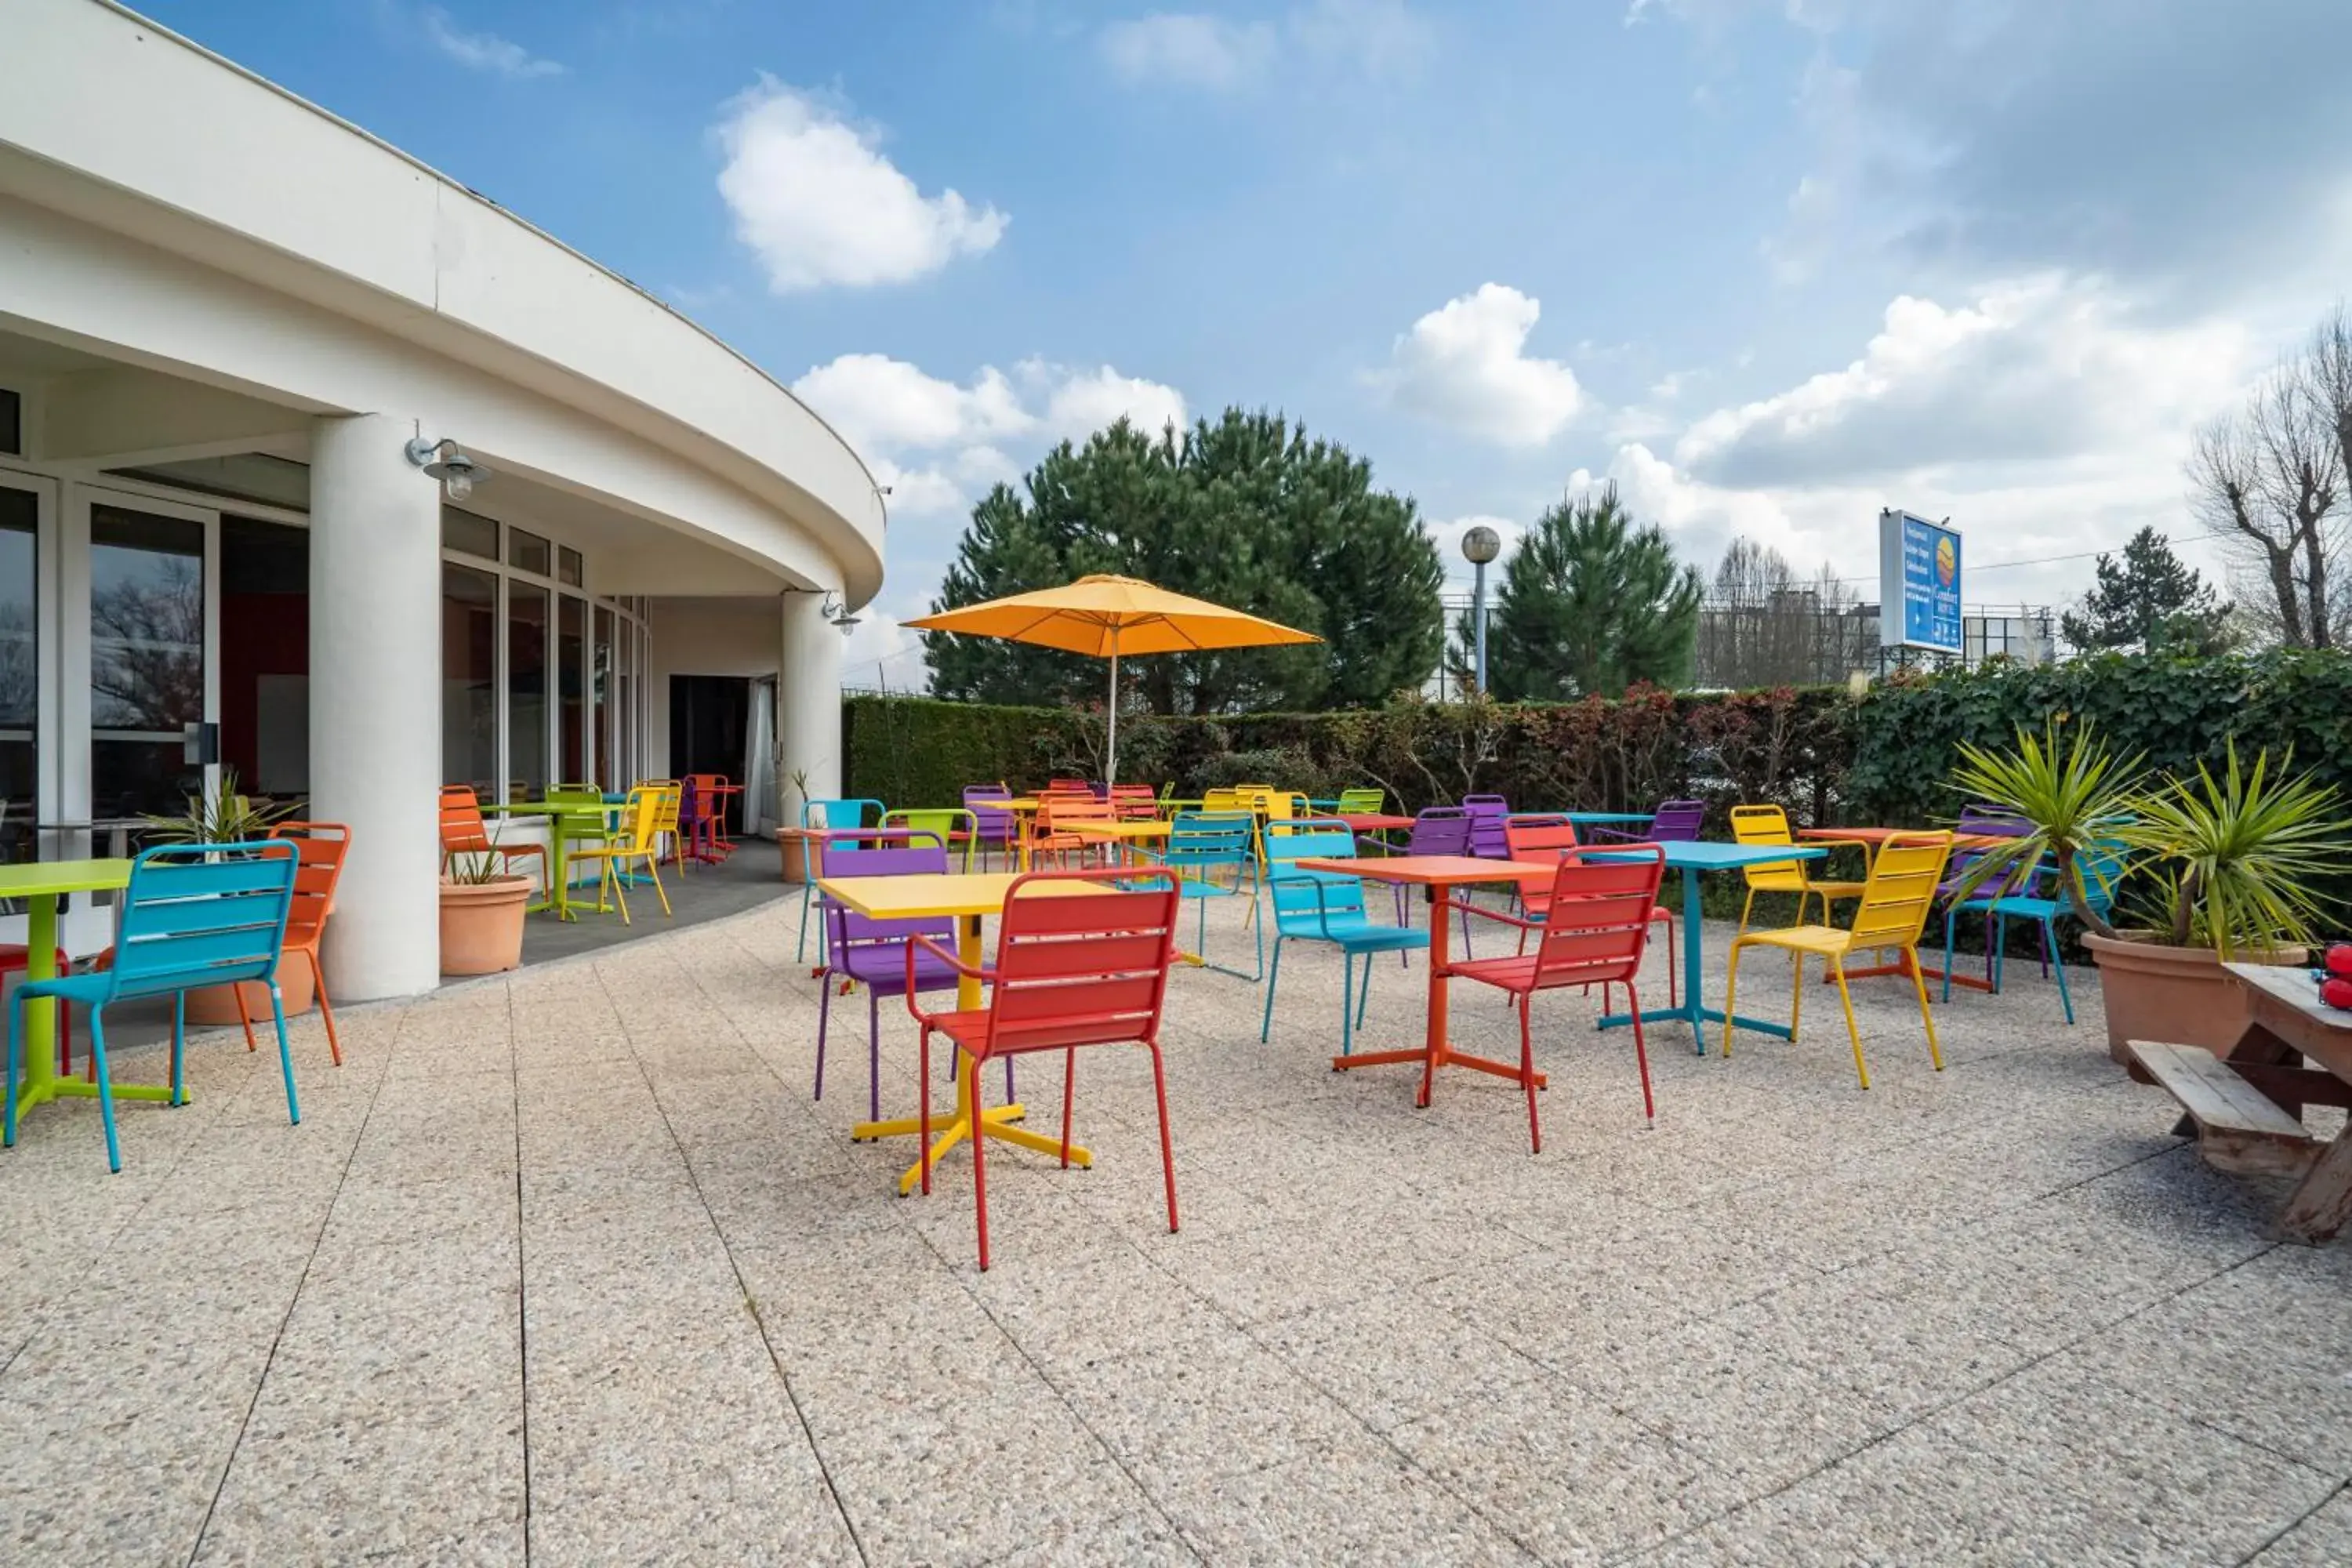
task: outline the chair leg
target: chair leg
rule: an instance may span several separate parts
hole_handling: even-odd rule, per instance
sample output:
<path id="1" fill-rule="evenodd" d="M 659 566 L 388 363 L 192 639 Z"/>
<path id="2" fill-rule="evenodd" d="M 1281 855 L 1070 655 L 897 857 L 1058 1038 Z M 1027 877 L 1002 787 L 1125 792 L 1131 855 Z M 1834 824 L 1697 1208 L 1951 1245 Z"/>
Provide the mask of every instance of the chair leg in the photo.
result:
<path id="1" fill-rule="evenodd" d="M 171 1104 L 177 1106 L 186 1104 L 184 1081 L 185 1010 L 185 991 L 174 992 L 173 1032 L 171 1051 Z"/>
<path id="2" fill-rule="evenodd" d="M 1654 1101 L 1652 1079 L 1647 1058 L 1637 987 L 1630 977 L 1626 982 L 1629 993 L 1629 1009 L 1633 1016 L 1637 1061 L 1644 1101 L 1646 1123 L 1654 1129 Z"/>
<path id="3" fill-rule="evenodd" d="M 1747 890 L 1743 904 L 1742 913 L 1738 922 L 1736 934 L 1745 935 L 1749 922 L 1755 889 L 1751 887 Z M 1802 913 L 1803 897 L 1801 892 L 1800 903 L 1799 924 L 1802 924 Z"/>
<path id="4" fill-rule="evenodd" d="M 813 1087 L 813 1100 L 822 1100 L 826 1044 L 828 1036 L 830 1005 L 834 987 L 829 977 L 820 988 L 820 1018 L 816 1044 L 814 1076 Z"/>
<path id="5" fill-rule="evenodd" d="M 2054 924 L 2052 918 L 2045 916 L 2041 921 L 2045 950 L 2052 953 L 2051 966 L 2054 970 L 2066 1021 L 2071 1026 L 2074 1022 L 2063 962 L 2057 957 Z"/>
<path id="6" fill-rule="evenodd" d="M 1277 935 L 1268 977 L 1266 997 L 1262 1016 L 1261 1042 L 1265 1043 L 1269 1037 L 1271 1015 L 1278 984 L 1280 957 L 1283 939 Z"/>
<path id="7" fill-rule="evenodd" d="M 658 873 L 658 868 L 650 855 L 646 858 L 649 871 L 666 918 L 674 918 L 674 913 L 667 900 L 666 891 Z"/>
<path id="8" fill-rule="evenodd" d="M 1062 1168 L 1068 1169 L 1070 1162 L 1072 1116 L 1074 1099 L 1075 1064 L 1075 1049 L 1066 1050 L 1065 1088 L 1063 1100 L 1060 1158 Z"/>
<path id="9" fill-rule="evenodd" d="M 625 896 L 624 879 L 612 872 L 613 862 L 607 860 L 606 865 L 615 903 L 624 920 L 625 927 L 633 924 Z"/>
<path id="10" fill-rule="evenodd" d="M 338 1033 L 325 984 L 320 958 L 315 947 L 304 949 L 313 977 L 314 994 L 330 1043 L 332 1064 L 339 1067 L 342 1064 Z"/>
<path id="11" fill-rule="evenodd" d="M 1521 1037 L 1520 1078 L 1527 1103 L 1530 1131 L 1531 1154 L 1539 1154 L 1541 1150 L 1540 1131 L 1532 1050 L 1530 1009 L 1532 994 L 1530 991 L 1520 994 L 1518 1008 Z"/>
<path id="12" fill-rule="evenodd" d="M 1722 1054 L 1727 1059 L 1733 1053 L 1733 1018 L 1736 1013 L 1736 994 L 1738 973 L 1744 945 L 1740 939 L 1735 938 L 1727 957 L 1723 1043 Z"/>
<path id="13" fill-rule="evenodd" d="M 232 985 L 232 994 L 246 1037 L 249 1052 L 255 1051 L 257 1047 L 241 983 Z"/>
<path id="14" fill-rule="evenodd" d="M 1369 1001 L 1369 993 L 1372 976 L 1373 959 L 1371 954 L 1367 953 L 1361 980 L 1360 984 L 1355 1022 L 1357 1027 L 1362 1027 Z"/>
<path id="15" fill-rule="evenodd" d="M 1832 956 L 1829 960 L 1843 1007 L 1861 1088 L 1866 1090 L 1870 1086 L 1857 1026 L 1852 1007 L 1851 998 L 1842 958 Z"/>
<path id="16" fill-rule="evenodd" d="M 1171 1142 L 1166 1100 L 1163 1061 L 1160 1046 L 1155 1039 L 1148 1044 L 1153 1063 L 1155 1096 L 1159 1117 L 1164 1183 L 1167 1195 L 1171 1234 L 1178 1233 L 1179 1223 Z"/>
<path id="17" fill-rule="evenodd" d="M 1668 957 L 1669 1000 L 1671 1006 L 1678 1005 L 1678 981 L 1679 966 L 1675 959 L 1677 939 L 1675 921 L 1670 918 L 1665 923 L 1666 943 Z"/>
<path id="18" fill-rule="evenodd" d="M 804 879 L 803 884 L 803 891 L 801 905 L 799 940 L 796 949 L 795 963 L 805 962 L 805 949 L 809 910 L 813 885 L 811 881 Z M 809 875 L 804 865 L 804 879 Z"/>
<path id="19" fill-rule="evenodd" d="M 272 1010 L 277 1034 L 289 1114 L 289 1125 L 299 1125 L 299 1111 L 280 991 L 273 978 L 268 982 Z"/>
<path id="20" fill-rule="evenodd" d="M 1950 999 L 1954 957 L 1955 927 L 1958 910 L 1956 904 L 1947 907 L 1943 954 L 1942 1002 L 1948 1003 Z"/>
<path id="21" fill-rule="evenodd" d="M 1996 994 L 2001 990 L 2005 976 L 2006 918 L 1996 911 L 1989 911 L 1987 918 L 1988 935 L 1987 942 L 1992 963 L 1991 984 Z"/>
<path id="22" fill-rule="evenodd" d="M 16 1128 L 16 1088 L 22 1052 L 24 1000 L 21 992 L 11 998 L 5 1058 L 5 1075 L 0 1075 L 0 1147 L 14 1147 Z"/>
<path id="23" fill-rule="evenodd" d="M 1343 981 L 1341 1001 L 1343 1033 L 1342 1058 L 1352 1056 L 1352 1036 L 1354 974 L 1352 952 L 1343 950 Z"/>
<path id="24" fill-rule="evenodd" d="M 96 1080 L 110 1166 L 113 1173 L 120 1173 L 121 1165 L 110 1085 L 110 1071 L 106 1059 L 101 1005 L 91 1007 L 89 1021 L 89 1047 L 97 1076 Z"/>
<path id="25" fill-rule="evenodd" d="M 1803 991 L 1802 966 L 1803 955 L 1801 952 L 1792 952 L 1792 1006 L 1790 1028 L 1790 1041 L 1792 1045 L 1796 1042 L 1801 1015 Z"/>
<path id="26" fill-rule="evenodd" d="M 869 1120 L 879 1121 L 878 1084 L 879 1064 L 878 1036 L 878 992 L 870 984 L 866 987 L 869 1000 Z"/>
<path id="27" fill-rule="evenodd" d="M 1937 1039 L 1923 978 L 1919 972 L 1915 953 L 1911 953 L 1909 968 L 1921 1010 L 1932 1062 L 1936 1070 L 1942 1071 L 1944 1065 Z"/>
<path id="28" fill-rule="evenodd" d="M 972 1154 L 977 1226 L 979 1266 L 984 1273 L 990 1261 L 986 1195 L 984 1147 L 988 1140 L 979 1126 L 974 1125 L 970 1140 Z M 981 1109 L 979 1079 L 981 1061 L 977 1057 L 967 1056 L 965 1069 L 969 1075 L 969 1096 L 974 1117 L 978 1117 Z"/>
<path id="29" fill-rule="evenodd" d="M 920 1029 L 919 1044 L 919 1163 L 920 1173 L 920 1190 L 926 1196 L 931 1193 L 931 1128 L 929 1066 L 930 1058 L 931 1028 L 927 1025 Z"/>

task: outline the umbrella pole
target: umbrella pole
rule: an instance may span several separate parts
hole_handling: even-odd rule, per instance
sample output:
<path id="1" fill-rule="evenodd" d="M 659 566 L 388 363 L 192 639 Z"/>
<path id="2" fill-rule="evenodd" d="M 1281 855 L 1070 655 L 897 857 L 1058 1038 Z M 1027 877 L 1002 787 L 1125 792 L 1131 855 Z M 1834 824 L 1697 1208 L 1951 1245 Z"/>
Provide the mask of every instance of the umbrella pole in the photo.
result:
<path id="1" fill-rule="evenodd" d="M 1106 785 L 1116 783 L 1116 773 L 1118 686 L 1118 658 L 1115 632 L 1109 660 L 1108 739 L 1106 766 Z"/>

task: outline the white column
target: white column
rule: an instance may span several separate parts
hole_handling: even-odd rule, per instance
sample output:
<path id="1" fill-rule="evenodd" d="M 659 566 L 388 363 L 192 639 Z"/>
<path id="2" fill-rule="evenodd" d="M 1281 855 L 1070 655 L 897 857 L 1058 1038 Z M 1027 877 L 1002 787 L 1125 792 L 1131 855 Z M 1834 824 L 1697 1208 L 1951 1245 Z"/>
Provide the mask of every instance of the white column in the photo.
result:
<path id="1" fill-rule="evenodd" d="M 404 444 L 418 432 L 414 421 L 370 415 L 320 418 L 314 422 L 310 476 L 309 710 L 312 816 L 351 826 L 353 838 L 325 936 L 324 968 L 334 998 L 360 999 L 424 994 L 439 982 L 437 797 L 442 774 L 439 486 L 405 458 Z"/>
<path id="2" fill-rule="evenodd" d="M 838 798 L 841 788 L 841 666 L 845 638 L 822 613 L 822 595 L 796 591 L 782 595 L 782 631 L 777 693 L 777 735 L 782 755 L 778 779 L 785 782 L 795 770 L 805 770 L 808 798 Z"/>

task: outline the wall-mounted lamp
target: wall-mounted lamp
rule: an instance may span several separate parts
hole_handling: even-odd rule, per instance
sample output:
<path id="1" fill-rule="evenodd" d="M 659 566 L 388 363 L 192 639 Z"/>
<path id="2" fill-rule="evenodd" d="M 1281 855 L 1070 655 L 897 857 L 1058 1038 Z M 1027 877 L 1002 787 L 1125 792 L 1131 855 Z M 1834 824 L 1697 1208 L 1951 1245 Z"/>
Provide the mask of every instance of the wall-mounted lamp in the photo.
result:
<path id="1" fill-rule="evenodd" d="M 466 454 L 454 440 L 431 441 L 421 437 L 407 442 L 405 451 L 410 461 L 442 483 L 447 499 L 454 503 L 467 501 L 478 483 L 490 477 L 493 470 Z"/>
<path id="2" fill-rule="evenodd" d="M 824 595 L 820 606 L 829 622 L 839 630 L 845 638 L 851 635 L 861 618 L 849 611 L 845 603 L 828 591 Z"/>

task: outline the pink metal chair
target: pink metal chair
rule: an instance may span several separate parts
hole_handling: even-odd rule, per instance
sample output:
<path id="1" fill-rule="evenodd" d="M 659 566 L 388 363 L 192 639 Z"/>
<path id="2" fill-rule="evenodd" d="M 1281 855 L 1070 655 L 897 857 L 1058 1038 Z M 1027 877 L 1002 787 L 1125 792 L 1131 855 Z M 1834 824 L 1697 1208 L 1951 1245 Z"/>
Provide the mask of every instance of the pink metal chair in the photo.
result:
<path id="1" fill-rule="evenodd" d="M 1092 871 L 1027 873 L 1012 883 L 1004 904 L 994 967 L 982 976 L 930 937 L 913 935 L 908 944 L 908 1010 L 921 1026 L 919 1071 L 922 1087 L 919 1121 L 922 1191 L 931 1191 L 929 1065 L 932 1035 L 945 1034 L 961 1054 L 971 1103 L 979 1104 L 979 1074 L 989 1060 L 1039 1051 L 1060 1051 L 1066 1056 L 1061 1146 L 1064 1168 L 1069 1164 L 1076 1048 L 1100 1045 L 1139 1044 L 1151 1054 L 1170 1230 L 1179 1229 L 1160 1029 L 1174 942 L 1179 896 L 1172 878 L 1108 867 Z M 992 986 L 988 1006 L 972 1012 L 925 1013 L 915 1000 L 916 966 L 925 953 L 961 975 L 987 979 Z M 980 1267 L 985 1271 L 990 1262 L 985 1174 L 986 1136 L 971 1139 Z M 1055 897 L 1054 884 L 1094 883 L 1102 890 L 1087 896 Z"/>

